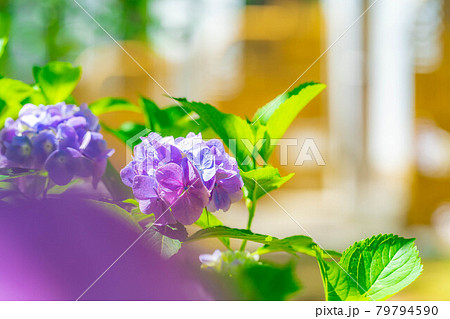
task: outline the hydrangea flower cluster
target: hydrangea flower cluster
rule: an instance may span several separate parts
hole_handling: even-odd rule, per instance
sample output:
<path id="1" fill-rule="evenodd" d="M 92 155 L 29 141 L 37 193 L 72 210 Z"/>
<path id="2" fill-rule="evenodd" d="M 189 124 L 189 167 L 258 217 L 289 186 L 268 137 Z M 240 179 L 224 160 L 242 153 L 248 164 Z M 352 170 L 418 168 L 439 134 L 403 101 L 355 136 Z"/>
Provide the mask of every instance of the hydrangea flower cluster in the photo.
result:
<path id="1" fill-rule="evenodd" d="M 189 133 L 186 138 L 161 137 L 158 133 L 150 133 L 147 137 L 141 138 L 142 142 L 134 148 L 134 158 L 121 172 L 122 180 L 127 186 L 131 187 L 143 213 L 150 214 L 155 214 L 156 224 L 166 225 L 180 223 L 184 225 L 189 225 L 197 221 L 205 207 L 211 212 L 220 210 L 227 211 L 232 203 L 241 199 L 243 182 L 241 178 L 236 160 L 227 154 L 221 141 L 214 139 L 207 141 L 203 140 L 201 134 Z"/>
<path id="2" fill-rule="evenodd" d="M 39 105 L 27 104 L 21 109 L 17 121 L 10 118 L 5 121 L 5 126 L 0 132 L 0 141 L 1 153 L 5 159 L 1 164 L 5 167 L 17 167 L 42 170 L 46 169 L 51 180 L 58 185 L 67 185 L 75 176 L 86 177 L 92 177 L 94 186 L 97 185 L 106 168 L 107 158 L 112 155 L 113 150 L 107 148 L 106 143 L 99 131 L 100 128 L 98 118 L 91 112 L 86 104 L 78 106 L 62 102 L 55 105 Z"/>

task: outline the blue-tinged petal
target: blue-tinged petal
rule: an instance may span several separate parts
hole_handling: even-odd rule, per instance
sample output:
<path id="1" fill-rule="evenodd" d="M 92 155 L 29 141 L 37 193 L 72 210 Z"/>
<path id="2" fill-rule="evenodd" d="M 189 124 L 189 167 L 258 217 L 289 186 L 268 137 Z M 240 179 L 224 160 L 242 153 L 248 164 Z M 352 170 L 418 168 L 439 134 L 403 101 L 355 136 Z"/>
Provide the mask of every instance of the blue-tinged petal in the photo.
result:
<path id="1" fill-rule="evenodd" d="M 135 168 L 134 170 L 135 162 L 132 161 L 120 171 L 120 175 L 122 180 L 124 184 L 130 187 L 132 187 L 134 178 L 136 175 Z"/>
<path id="2" fill-rule="evenodd" d="M 28 166 L 31 162 L 32 145 L 30 139 L 26 136 L 14 136 L 10 144 L 6 146 L 6 150 L 5 155 L 8 160 L 22 166 Z"/>
<path id="3" fill-rule="evenodd" d="M 230 208 L 231 204 L 231 200 L 227 193 L 217 188 L 213 190 L 211 194 L 211 198 L 207 206 L 207 207 L 210 212 L 214 212 L 220 210 L 226 211 Z"/>
<path id="4" fill-rule="evenodd" d="M 32 138 L 31 143 L 32 141 L 32 155 L 35 167 L 36 168 L 41 168 L 44 164 L 48 157 L 52 152 L 56 150 L 57 144 L 56 137 L 54 131 L 46 130 L 42 131 Z"/>
<path id="5" fill-rule="evenodd" d="M 176 224 L 177 222 L 171 212 L 169 207 L 167 203 L 160 198 L 156 197 L 148 200 L 143 200 L 139 201 L 139 207 L 142 213 L 147 214 L 155 214 L 155 225 L 161 225 Z"/>
<path id="6" fill-rule="evenodd" d="M 65 185 L 69 183 L 73 178 L 79 168 L 77 159 L 80 153 L 73 149 L 68 148 L 55 151 L 50 155 L 45 164 L 45 168 L 48 172 L 50 179 L 58 185 Z"/>
<path id="7" fill-rule="evenodd" d="M 201 179 L 200 174 L 197 168 L 193 165 L 189 159 L 185 158 L 181 161 L 181 165 L 183 173 L 183 183 L 186 187 Z"/>
<path id="8" fill-rule="evenodd" d="M 157 191 L 157 186 L 158 188 L 157 182 L 155 177 L 152 177 L 143 175 L 139 175 L 134 177 L 132 186 L 134 195 L 135 195 L 136 199 L 140 200 L 144 200 L 154 198 L 158 196 Z"/>
<path id="9" fill-rule="evenodd" d="M 106 142 L 103 138 L 102 134 L 95 132 L 87 132 L 84 137 L 82 142 L 80 146 L 80 151 L 86 156 L 91 159 L 96 160 L 104 159 L 108 157 L 112 154 L 113 150 L 107 148 Z"/>
<path id="10" fill-rule="evenodd" d="M 71 147 L 70 148 L 78 149 L 80 145 L 78 135 L 75 130 L 75 129 L 70 126 L 66 124 L 59 124 L 57 129 L 57 133 L 58 145 L 60 149 Z"/>
<path id="11" fill-rule="evenodd" d="M 188 236 L 188 235 L 187 231 L 183 224 L 179 223 L 167 223 L 160 224 L 159 221 L 154 223 L 154 227 L 155 225 L 156 230 L 164 236 L 174 239 L 176 239 L 182 242 L 186 240 Z"/>
<path id="12" fill-rule="evenodd" d="M 82 139 L 88 130 L 88 126 L 86 118 L 85 118 L 81 116 L 75 116 L 68 119 L 65 124 L 73 128 L 76 132 L 80 140 Z"/>
<path id="13" fill-rule="evenodd" d="M 200 194 L 193 194 L 192 189 L 190 189 L 183 193 L 171 206 L 172 213 L 176 220 L 185 225 L 190 225 L 196 222 L 200 217 L 203 211 L 206 206 L 208 196 L 207 193 Z M 206 194 L 206 198 L 202 195 Z"/>
<path id="14" fill-rule="evenodd" d="M 92 113 L 87 104 L 84 103 L 80 105 L 79 109 L 80 110 L 74 114 L 77 116 L 82 116 L 86 119 L 87 125 L 87 127 L 90 131 L 97 132 L 100 130 L 100 127 L 98 118 Z"/>
<path id="15" fill-rule="evenodd" d="M 104 159 L 94 160 L 90 160 L 88 161 L 92 161 L 93 170 L 92 175 L 92 183 L 94 187 L 95 188 L 96 188 L 102 177 L 106 169 L 107 164 L 107 160 L 105 157 Z"/>
<path id="16" fill-rule="evenodd" d="M 157 169 L 156 174 L 156 179 L 159 185 L 159 191 L 162 198 L 167 202 L 171 204 L 181 195 L 184 190 L 185 186 L 183 183 L 183 172 L 182 168 L 178 165 L 174 163 L 170 163 Z"/>

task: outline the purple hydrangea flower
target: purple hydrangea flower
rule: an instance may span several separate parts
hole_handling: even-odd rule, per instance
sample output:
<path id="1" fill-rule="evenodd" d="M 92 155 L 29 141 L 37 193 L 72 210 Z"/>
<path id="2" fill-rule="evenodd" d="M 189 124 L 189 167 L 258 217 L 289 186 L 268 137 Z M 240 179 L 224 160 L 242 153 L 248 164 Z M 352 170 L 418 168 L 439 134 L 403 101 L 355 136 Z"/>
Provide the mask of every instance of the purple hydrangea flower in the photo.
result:
<path id="1" fill-rule="evenodd" d="M 202 179 L 205 185 L 211 193 L 209 202 L 207 206 L 208 210 L 212 212 L 220 210 L 227 211 L 233 202 L 239 201 L 243 195 L 241 190 L 243 183 L 235 158 L 229 156 L 225 151 L 223 144 L 220 140 L 213 139 L 206 142 L 202 140 L 201 132 L 197 135 L 189 133 L 185 139 L 177 139 L 178 145 L 187 153 L 187 157 L 192 160 L 195 166 L 199 169 L 202 174 Z"/>
<path id="2" fill-rule="evenodd" d="M 201 180 L 199 172 L 187 158 L 184 158 L 179 165 L 174 163 L 170 163 L 159 168 L 156 172 L 156 178 L 160 188 L 159 190 L 162 198 L 170 205 L 172 214 L 179 222 L 185 225 L 190 225 L 197 221 L 200 217 L 204 208 L 207 204 L 209 199 L 209 192 Z"/>
<path id="3" fill-rule="evenodd" d="M 1 155 L 5 157 L 7 161 L 2 161 L 2 167 L 16 167 L 34 169 L 46 169 L 51 180 L 58 185 L 67 185 L 75 176 L 86 177 L 91 177 L 95 187 L 105 171 L 107 158 L 112 155 L 113 150 L 108 149 L 102 135 L 98 132 L 100 128 L 98 119 L 89 109 L 86 104 L 78 106 L 62 102 L 55 105 L 39 105 L 27 104 L 21 109 L 17 121 L 10 118 L 5 121 L 5 126 L 0 132 L 0 147 Z"/>
<path id="4" fill-rule="evenodd" d="M 209 211 L 228 210 L 231 204 L 241 199 L 243 182 L 235 159 L 229 156 L 225 151 L 222 143 L 218 140 L 203 141 L 201 134 L 189 133 L 186 138 L 161 137 L 158 133 L 150 133 L 134 150 L 134 158 L 121 172 L 122 180 L 127 186 L 131 187 L 143 213 L 150 214 L 155 214 L 156 224 L 164 225 L 180 223 L 188 226 L 198 220 L 204 208 L 208 207 Z"/>

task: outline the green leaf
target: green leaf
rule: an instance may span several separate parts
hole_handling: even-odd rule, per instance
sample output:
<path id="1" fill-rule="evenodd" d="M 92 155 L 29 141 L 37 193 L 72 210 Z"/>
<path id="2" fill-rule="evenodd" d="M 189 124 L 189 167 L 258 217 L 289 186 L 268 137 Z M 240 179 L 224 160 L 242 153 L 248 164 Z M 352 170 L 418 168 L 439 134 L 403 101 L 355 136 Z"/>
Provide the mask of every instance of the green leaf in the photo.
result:
<path id="1" fill-rule="evenodd" d="M 291 263 L 282 266 L 265 263 L 258 260 L 257 256 L 248 252 L 227 250 L 218 254 L 214 252 L 215 258 L 202 264 L 202 268 L 207 269 L 206 275 L 219 275 L 206 279 L 210 283 L 213 294 L 216 287 L 226 287 L 216 291 L 219 293 L 218 298 L 224 298 L 224 293 L 229 292 L 233 294 L 227 298 L 235 300 L 285 300 L 300 288 L 299 282 L 295 275 L 295 264 Z M 221 281 L 217 284 L 217 278 Z"/>
<path id="2" fill-rule="evenodd" d="M 284 251 L 292 254 L 299 253 L 305 254 L 310 256 L 315 257 L 318 250 L 320 249 L 313 239 L 307 236 L 301 235 L 295 235 L 278 240 L 274 240 L 272 244 L 267 244 L 257 250 L 257 253 L 260 255 L 269 253 L 276 252 Z M 340 259 L 341 254 L 332 250 L 322 251 L 325 258 L 335 257 Z"/>
<path id="3" fill-rule="evenodd" d="M 202 214 L 195 224 L 200 227 L 204 229 L 216 226 L 223 226 L 223 224 L 216 216 L 204 209 Z"/>
<path id="4" fill-rule="evenodd" d="M 134 139 L 131 146 L 138 144 L 141 140 L 137 137 L 142 136 L 148 135 L 145 133 L 149 132 L 144 125 L 131 122 L 126 122 L 121 125 L 119 129 L 115 129 L 110 127 L 103 123 L 101 123 L 102 127 L 108 132 L 116 136 L 117 138 L 125 143 L 129 143 L 130 139 Z"/>
<path id="5" fill-rule="evenodd" d="M 0 37 L 0 58 L 2 57 L 5 51 L 6 46 L 8 42 L 8 37 L 2 36 L 4 37 Z"/>
<path id="6" fill-rule="evenodd" d="M 47 100 L 38 86 L 34 86 L 34 92 L 20 104 L 25 105 L 26 103 L 30 103 L 36 105 L 47 104 Z"/>
<path id="7" fill-rule="evenodd" d="M 142 228 L 130 215 L 127 211 L 115 204 L 110 203 L 101 201 L 93 200 L 85 200 L 92 205 L 107 212 L 111 217 L 121 222 L 125 226 L 130 229 L 134 231 L 142 232 Z"/>
<path id="8" fill-rule="evenodd" d="M 18 104 L 24 100 L 32 94 L 34 90 L 31 86 L 20 81 L 7 78 L 2 78 L 0 81 L 0 99 L 4 101 L 7 104 Z"/>
<path id="9" fill-rule="evenodd" d="M 248 190 L 249 194 L 248 198 L 255 200 L 270 192 L 279 188 L 294 176 L 294 172 L 282 178 L 278 170 L 272 166 L 268 165 L 268 166 L 245 172 L 244 170 L 240 172 L 244 182 L 245 188 Z"/>
<path id="10" fill-rule="evenodd" d="M 177 231 L 173 227 L 170 229 L 166 228 L 162 231 L 153 226 L 154 216 L 152 215 L 145 215 L 143 219 L 141 216 L 131 216 L 129 212 L 114 204 L 99 201 L 89 200 L 89 202 L 99 208 L 103 208 L 107 212 L 113 217 L 125 221 L 124 225 L 136 231 L 142 232 L 144 227 L 145 234 L 144 232 L 141 239 L 145 244 L 149 245 L 149 248 L 159 253 L 164 258 L 169 258 L 179 250 L 181 246 L 181 242 L 179 240 L 171 238 L 165 235 L 165 231 Z"/>
<path id="11" fill-rule="evenodd" d="M 0 168 L 0 181 L 5 181 L 21 177 L 35 175 L 44 175 L 47 173 L 44 171 L 37 170 L 33 169 L 17 168 Z"/>
<path id="12" fill-rule="evenodd" d="M 202 214 L 195 224 L 200 227 L 204 229 L 216 226 L 223 226 L 223 224 L 216 216 L 204 209 Z M 218 239 L 228 248 L 230 248 L 230 242 L 229 238 L 219 237 Z"/>
<path id="13" fill-rule="evenodd" d="M 4 101 L 0 99 L 0 115 L 2 112 L 6 107 L 7 106 L 5 101 Z M 4 123 L 0 123 L 0 128 L 1 126 L 1 125 Z"/>
<path id="14" fill-rule="evenodd" d="M 33 72 L 37 84 L 41 89 L 49 104 L 53 104 L 64 101 L 67 99 L 75 88 L 81 76 L 81 67 L 73 67 L 70 63 L 55 61 L 56 62 L 51 62 L 41 68 L 34 68 Z"/>
<path id="15" fill-rule="evenodd" d="M 273 100 L 268 103 L 264 106 L 257 110 L 254 115 L 252 122 L 260 122 L 265 126 L 274 113 L 276 113 L 280 106 L 285 102 L 291 97 L 299 94 L 304 89 L 309 86 L 316 85 L 320 83 L 309 82 L 301 84 L 297 87 L 290 91 L 285 93 L 278 96 Z"/>
<path id="16" fill-rule="evenodd" d="M 114 200 L 121 201 L 134 197 L 131 189 L 124 184 L 123 183 L 119 174 L 112 164 L 108 159 L 105 172 L 102 177 L 102 181 L 103 183 Z"/>
<path id="17" fill-rule="evenodd" d="M 5 51 L 6 46 L 8 42 L 8 40 L 10 29 L 11 19 L 11 15 L 10 13 L 3 10 L 0 14 L 0 57 L 2 57 Z"/>
<path id="18" fill-rule="evenodd" d="M 275 238 L 267 235 L 258 234 L 250 232 L 252 231 L 241 229 L 231 228 L 224 226 L 214 226 L 216 227 L 205 228 L 207 229 L 200 230 L 188 238 L 187 241 L 192 241 L 209 238 L 226 237 L 228 238 L 243 239 L 256 242 L 265 244 L 270 242 Z"/>
<path id="19" fill-rule="evenodd" d="M 136 199 L 132 198 L 127 199 L 123 200 L 123 203 L 128 204 L 130 204 L 134 206 L 139 207 L 139 203 Z"/>
<path id="20" fill-rule="evenodd" d="M 124 111 L 129 111 L 138 113 L 142 113 L 141 109 L 137 106 L 133 104 L 125 99 L 109 97 L 105 97 L 98 100 L 90 104 L 89 107 L 93 114 L 98 115 L 96 116 L 103 114 L 111 112 Z"/>
<path id="21" fill-rule="evenodd" d="M 334 261 L 330 261 L 328 262 L 323 259 L 323 253 L 319 250 L 316 255 L 318 262 L 324 287 L 325 297 L 327 301 L 343 301 L 347 300 L 352 301 L 366 301 L 371 299 L 361 295 L 360 295 L 357 288 L 356 279 L 353 283 L 353 279 L 349 277 L 339 264 Z"/>
<path id="22" fill-rule="evenodd" d="M 181 241 L 169 237 L 164 235 L 164 234 L 152 227 L 153 228 L 147 229 L 143 239 L 149 244 L 151 249 L 155 251 L 159 254 L 165 259 L 169 258 L 177 253 L 181 247 Z"/>
<path id="23" fill-rule="evenodd" d="M 157 253 L 165 259 L 169 258 L 178 252 L 182 244 L 181 240 L 183 240 L 188 236 L 185 228 L 182 224 L 161 226 L 161 227 L 154 225 L 155 221 L 155 217 L 154 214 L 144 214 L 139 211 L 139 213 L 132 214 L 132 218 L 143 228 L 145 232 L 142 237 L 142 241 L 152 250 Z M 128 199 L 123 202 L 130 202 Z M 181 239 L 177 237 L 182 237 Z"/>
<path id="24" fill-rule="evenodd" d="M 139 100 L 139 104 L 143 110 L 145 115 L 146 125 L 149 128 L 154 132 L 160 130 L 162 126 L 168 126 L 173 123 L 167 116 L 156 104 L 156 103 L 149 99 L 142 97 Z"/>
<path id="25" fill-rule="evenodd" d="M 325 89 L 326 85 L 319 83 L 309 82 L 300 85 L 291 91 L 283 94 L 267 104 L 256 112 L 253 119 L 253 126 L 255 126 L 259 123 L 263 125 L 267 128 L 267 133 L 271 140 L 271 143 L 265 143 L 261 152 L 262 157 L 266 160 L 269 158 L 275 146 L 277 140 L 283 137 L 286 131 L 303 108 L 314 98 Z"/>
<path id="26" fill-rule="evenodd" d="M 73 180 L 67 184 L 62 186 L 59 185 L 55 185 L 48 190 L 47 193 L 47 194 L 58 195 L 63 193 L 69 189 L 71 187 L 75 185 L 82 184 L 84 181 L 81 179 L 75 179 Z"/>
<path id="27" fill-rule="evenodd" d="M 191 132 L 197 134 L 201 132 L 203 133 L 208 127 L 204 122 L 199 119 L 195 122 L 188 117 L 186 119 L 182 119 L 175 122 L 170 126 L 166 128 L 161 128 L 160 132 L 162 136 L 184 137 Z"/>
<path id="28" fill-rule="evenodd" d="M 190 109 L 186 109 L 186 107 L 184 107 L 184 111 L 180 106 L 176 105 L 175 106 L 171 106 L 163 109 L 161 111 L 165 114 L 164 116 L 169 119 L 166 123 L 159 121 L 162 126 L 167 126 L 180 120 L 184 118 L 185 119 L 192 120 L 186 113 L 186 112 L 190 112 Z"/>
<path id="29" fill-rule="evenodd" d="M 317 254 L 319 265 L 321 269 L 327 300 L 384 300 L 395 294 L 413 282 L 420 274 L 422 270 L 421 261 L 413 239 L 407 239 L 390 234 L 391 235 L 379 235 L 356 243 L 346 250 L 338 264 L 328 261 L 324 261 L 321 252 Z"/>
<path id="30" fill-rule="evenodd" d="M 251 146 L 255 144 L 255 138 L 254 133 L 249 123 L 236 115 L 223 113 L 210 105 L 197 102 L 190 102 L 183 98 L 176 98 L 182 105 L 197 113 L 204 122 L 211 127 L 229 148 L 236 158 L 238 163 L 242 170 L 247 171 L 255 167 L 252 155 L 253 150 Z M 248 141 L 247 146 L 245 143 Z"/>
<path id="31" fill-rule="evenodd" d="M 8 117 L 17 118 L 19 112 L 22 107 L 23 101 L 33 94 L 34 90 L 31 86 L 20 81 L 6 78 L 0 78 L 0 128 L 4 125 L 5 121 Z"/>
<path id="32" fill-rule="evenodd" d="M 140 224 L 143 228 L 146 228 L 151 227 L 154 222 L 155 219 L 154 214 L 144 214 L 141 212 L 140 211 L 138 207 L 137 207 L 130 212 L 134 220 Z"/>
<path id="33" fill-rule="evenodd" d="M 324 253 L 326 257 L 340 257 L 339 253 L 332 251 L 323 252 L 310 237 L 300 235 L 288 237 L 283 239 L 279 239 L 275 237 L 267 235 L 254 233 L 248 230 L 231 228 L 224 226 L 214 226 L 198 231 L 191 236 L 185 241 L 192 241 L 210 238 L 228 238 L 241 239 L 264 244 L 264 246 L 258 249 L 257 254 L 264 254 L 274 252 L 285 251 L 292 254 L 301 253 L 315 257 L 318 250 Z"/>
<path id="34" fill-rule="evenodd" d="M 285 266 L 276 266 L 264 263 L 261 263 L 252 265 L 243 269 L 237 280 L 239 284 L 243 300 L 261 300 L 268 301 L 285 300 L 287 299 L 301 288 L 299 281 L 295 275 L 295 268 L 293 264 L 289 264 Z"/>
<path id="35" fill-rule="evenodd" d="M 204 121 L 198 119 L 194 121 L 186 112 L 190 111 L 187 106 L 182 107 L 178 106 L 173 106 L 162 109 L 157 106 L 156 103 L 151 100 L 141 96 L 139 103 L 144 112 L 146 120 L 146 125 L 151 131 L 160 133 L 163 136 L 172 136 L 177 137 L 186 136 L 190 131 L 196 134 L 207 128 L 207 126 Z"/>

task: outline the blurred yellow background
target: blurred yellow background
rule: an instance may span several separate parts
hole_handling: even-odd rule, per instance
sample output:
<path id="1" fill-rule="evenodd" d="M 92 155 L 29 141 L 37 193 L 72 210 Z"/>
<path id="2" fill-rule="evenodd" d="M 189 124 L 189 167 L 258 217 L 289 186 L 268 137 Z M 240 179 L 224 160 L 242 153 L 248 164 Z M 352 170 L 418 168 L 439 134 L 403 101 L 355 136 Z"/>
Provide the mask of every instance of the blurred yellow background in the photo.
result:
<path id="1" fill-rule="evenodd" d="M 394 298 L 412 300 L 450 300 L 450 278 L 447 271 L 450 241 L 450 2 L 442 0 L 261 0 L 257 1 L 225 0 L 79 1 L 101 27 L 75 4 L 52 1 L 0 0 L 2 22 L 9 24 L 11 35 L 6 57 L 0 64 L 0 68 L 5 75 L 31 81 L 31 65 L 43 65 L 49 59 L 67 60 L 83 67 L 83 77 L 75 93 L 76 101 L 89 103 L 106 96 L 124 97 L 136 102 L 141 93 L 163 105 L 175 105 L 167 95 L 211 103 L 224 111 L 251 118 L 256 110 L 293 85 L 313 81 L 326 83 L 328 88 L 303 111 L 285 136 L 298 142 L 289 147 L 287 165 L 283 165 L 279 147 L 272 162 L 284 175 L 295 171 L 295 176 L 283 189 L 272 193 L 277 202 L 268 197 L 259 203 L 253 231 L 281 236 L 305 233 L 282 210 L 288 211 L 321 245 L 340 250 L 358 239 L 382 232 L 393 232 L 416 238 L 424 263 L 424 273 L 413 285 Z M 301 260 L 298 274 L 305 286 L 301 299 L 323 298 L 312 282 L 320 276 L 312 260 Z M 327 165 L 318 165 L 316 157 L 300 166 L 294 163 L 306 138 L 312 138 Z M 227 213 L 219 213 L 218 217 L 231 226 L 245 227 L 247 215 L 244 205 L 239 204 Z M 110 147 L 117 149 L 112 162 L 119 169 L 127 163 L 125 145 L 105 132 Z M 132 113 L 123 112 L 105 115 L 101 120 L 111 126 L 117 126 L 125 120 L 144 121 Z M 212 249 L 214 241 L 206 246 Z"/>

